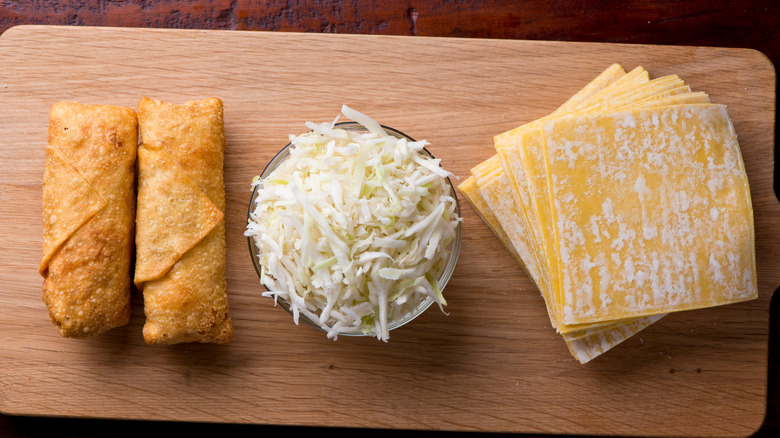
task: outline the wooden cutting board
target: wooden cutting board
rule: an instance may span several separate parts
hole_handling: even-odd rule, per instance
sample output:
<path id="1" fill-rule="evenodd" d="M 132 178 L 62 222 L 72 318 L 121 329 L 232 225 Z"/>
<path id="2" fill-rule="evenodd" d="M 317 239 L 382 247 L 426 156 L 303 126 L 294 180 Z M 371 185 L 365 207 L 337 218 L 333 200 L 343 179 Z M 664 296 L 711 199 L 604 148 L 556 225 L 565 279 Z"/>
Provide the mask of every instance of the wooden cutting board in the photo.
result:
<path id="1" fill-rule="evenodd" d="M 27 26 L 10 29 L 0 37 L 0 361 L 0 410 L 9 414 L 243 423 L 507 432 L 679 436 L 748 436 L 761 425 L 766 403 L 769 302 L 780 281 L 780 208 L 772 187 L 776 77 L 771 63 L 757 51 L 739 49 L 343 35 Z M 671 315 L 585 366 L 574 360 L 550 325 L 538 292 L 462 197 L 464 236 L 458 268 L 446 291 L 446 314 L 433 307 L 410 325 L 393 332 L 387 344 L 370 337 L 328 340 L 323 333 L 306 326 L 295 326 L 287 313 L 262 296 L 244 235 L 251 181 L 292 135 L 306 131 L 305 121 L 332 121 L 344 103 L 416 138 L 428 140 L 445 167 L 464 179 L 472 166 L 494 154 L 491 136 L 549 113 L 614 61 L 629 69 L 641 64 L 655 77 L 676 72 L 694 89 L 708 92 L 714 102 L 726 104 L 738 133 L 751 183 L 754 206 L 760 298 L 747 303 Z M 41 248 L 41 187 L 49 107 L 59 99 L 136 106 L 142 96 L 174 101 L 214 96 L 224 100 L 228 145 L 225 160 L 227 199 L 227 275 L 236 335 L 229 345 L 146 346 L 142 339 L 143 307 L 136 292 L 131 324 L 90 340 L 61 339 L 41 302 L 41 280 L 37 272 Z"/>

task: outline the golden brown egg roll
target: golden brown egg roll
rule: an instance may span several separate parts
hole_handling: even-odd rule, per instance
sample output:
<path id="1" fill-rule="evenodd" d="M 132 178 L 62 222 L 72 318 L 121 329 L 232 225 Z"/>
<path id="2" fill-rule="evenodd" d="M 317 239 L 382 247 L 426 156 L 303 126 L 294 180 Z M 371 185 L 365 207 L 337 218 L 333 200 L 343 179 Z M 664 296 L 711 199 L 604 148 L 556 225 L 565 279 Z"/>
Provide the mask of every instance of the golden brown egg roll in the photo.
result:
<path id="1" fill-rule="evenodd" d="M 223 169 L 225 142 L 222 101 L 214 98 L 177 104 L 141 98 L 138 111 L 142 144 L 138 152 L 138 188 L 136 230 L 136 254 L 135 283 L 143 293 L 146 321 L 143 330 L 145 342 L 152 344 L 172 344 L 185 342 L 226 343 L 232 338 L 233 330 L 229 310 L 225 274 L 225 224 L 224 219 L 225 199 Z"/>
<path id="2" fill-rule="evenodd" d="M 44 278 L 42 295 L 50 316 L 62 336 L 80 338 L 96 335 L 128 323 L 130 315 L 130 299 L 132 280 L 132 258 L 135 216 L 135 169 L 138 129 L 136 112 L 130 108 L 106 105 L 88 105 L 72 102 L 60 102 L 51 107 L 43 188 L 43 250 L 39 272 Z"/>

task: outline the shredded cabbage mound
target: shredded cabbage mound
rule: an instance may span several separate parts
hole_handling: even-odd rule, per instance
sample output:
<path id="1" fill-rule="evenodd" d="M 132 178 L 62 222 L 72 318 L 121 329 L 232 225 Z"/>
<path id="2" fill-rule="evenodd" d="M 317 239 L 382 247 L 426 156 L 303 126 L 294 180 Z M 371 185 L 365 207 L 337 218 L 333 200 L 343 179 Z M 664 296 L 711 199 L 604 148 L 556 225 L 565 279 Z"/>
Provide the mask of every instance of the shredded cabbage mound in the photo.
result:
<path id="1" fill-rule="evenodd" d="M 251 237 L 258 249 L 262 283 L 267 290 L 263 295 L 288 302 L 295 324 L 302 315 L 325 330 L 328 338 L 337 339 L 339 334 L 370 334 L 387 343 L 391 322 L 400 319 L 430 297 L 442 311 L 446 303 L 437 281 L 448 260 L 450 243 L 456 236 L 459 220 L 456 203 L 447 178 L 452 174 L 441 168 L 440 161 L 424 154 L 425 141 L 410 141 L 390 135 L 372 119 L 344 105 L 341 113 L 366 128 L 367 132 L 341 129 L 334 122 L 321 124 L 305 123 L 311 132 L 291 137 L 290 156 L 265 178 L 253 180 L 252 187 L 257 186 L 256 206 L 250 215 L 245 235 Z"/>

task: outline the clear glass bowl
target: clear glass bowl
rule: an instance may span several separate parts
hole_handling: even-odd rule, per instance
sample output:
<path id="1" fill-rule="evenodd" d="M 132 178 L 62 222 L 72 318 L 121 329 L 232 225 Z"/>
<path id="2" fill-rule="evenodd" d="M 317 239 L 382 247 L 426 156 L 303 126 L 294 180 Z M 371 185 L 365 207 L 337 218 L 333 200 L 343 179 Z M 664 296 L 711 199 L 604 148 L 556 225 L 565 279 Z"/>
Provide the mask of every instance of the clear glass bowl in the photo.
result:
<path id="1" fill-rule="evenodd" d="M 444 293 L 445 287 L 453 274 L 458 260 L 462 236 L 462 225 L 459 221 L 456 230 L 456 236 L 449 244 L 449 255 L 445 267 L 436 278 L 440 289 Z M 434 303 L 434 298 L 427 297 L 410 311 L 399 318 L 388 322 L 388 329 L 392 331 L 408 323 L 424 312 Z M 265 178 L 290 156 L 290 149 L 292 145 L 288 143 L 285 147 L 278 152 L 264 169 L 260 176 L 261 180 Z M 253 265 L 259 278 L 261 274 L 261 266 L 259 260 L 259 249 L 250 235 L 248 242 Z M 336 127 L 347 130 L 366 132 L 366 128 L 361 124 L 354 122 L 342 122 L 335 124 Z M 416 141 L 407 135 L 393 128 L 381 125 L 387 133 L 398 138 L 405 138 L 411 141 Z M 247 218 L 248 222 L 256 206 L 257 186 L 252 191 Z M 447 182 L 456 204 L 454 208 L 459 218 L 461 213 L 455 189 L 448 177 Z M 319 330 L 326 331 L 316 322 L 311 320 L 301 313 L 298 320 Z M 340 332 L 338 336 L 373 336 L 373 334 L 357 329 L 351 332 Z M 279 305 L 292 315 L 289 303 L 282 299 L 278 299 Z M 433 158 L 433 156 L 427 149 L 423 149 L 424 153 Z"/>

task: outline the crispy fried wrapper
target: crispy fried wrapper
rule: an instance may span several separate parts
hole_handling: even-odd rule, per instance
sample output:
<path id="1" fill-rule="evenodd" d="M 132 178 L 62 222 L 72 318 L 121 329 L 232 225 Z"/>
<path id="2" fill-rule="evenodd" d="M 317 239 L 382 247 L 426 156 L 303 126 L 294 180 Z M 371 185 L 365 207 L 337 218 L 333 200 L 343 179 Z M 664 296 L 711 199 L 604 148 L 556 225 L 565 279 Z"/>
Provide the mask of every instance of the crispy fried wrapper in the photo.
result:
<path id="1" fill-rule="evenodd" d="M 129 323 L 132 276 L 131 268 L 135 217 L 135 170 L 138 125 L 135 111 L 129 108 L 106 105 L 86 105 L 74 102 L 60 102 L 51 107 L 43 189 L 43 219 L 42 260 L 38 270 L 44 279 L 42 296 L 53 322 L 63 337 L 85 338 Z"/>
<path id="2" fill-rule="evenodd" d="M 135 283 L 143 293 L 146 321 L 143 330 L 144 341 L 151 344 L 171 344 L 191 342 L 224 344 L 231 340 L 233 331 L 229 310 L 225 274 L 225 224 L 224 219 L 225 199 L 223 169 L 225 142 L 222 101 L 214 98 L 177 104 L 141 98 L 138 111 L 142 143 L 138 152 L 138 201 L 136 223 L 136 252 Z"/>

